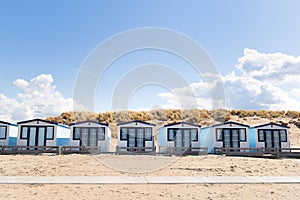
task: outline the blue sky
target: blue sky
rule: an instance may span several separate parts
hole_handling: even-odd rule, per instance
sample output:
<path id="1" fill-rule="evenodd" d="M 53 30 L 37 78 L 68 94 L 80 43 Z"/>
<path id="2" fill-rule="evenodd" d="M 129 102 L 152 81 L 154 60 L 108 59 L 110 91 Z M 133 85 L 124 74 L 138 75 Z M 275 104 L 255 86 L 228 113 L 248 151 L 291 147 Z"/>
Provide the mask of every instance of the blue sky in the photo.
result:
<path id="1" fill-rule="evenodd" d="M 18 120 L 11 113 L 21 107 L 28 106 L 20 118 L 33 117 L 59 113 L 63 108 L 56 110 L 52 108 L 47 111 L 47 106 L 53 107 L 50 102 L 43 104 L 44 91 L 39 89 L 40 94 L 29 96 L 30 91 L 35 93 L 39 84 L 29 80 L 36 78 L 46 80 L 49 87 L 47 91 L 56 93 L 52 99 L 63 99 L 62 106 L 69 103 L 73 93 L 73 85 L 78 71 L 85 58 L 98 44 L 111 36 L 133 28 L 154 27 L 168 28 L 185 34 L 192 38 L 204 48 L 214 62 L 218 70 L 227 82 L 224 84 L 228 99 L 227 108 L 258 109 L 298 109 L 300 99 L 297 81 L 285 81 L 281 87 L 271 88 L 272 80 L 263 78 L 270 74 L 265 71 L 277 68 L 270 76 L 276 81 L 276 74 L 286 72 L 285 80 L 298 80 L 294 77 L 289 76 L 294 73 L 295 66 L 300 68 L 297 58 L 300 56 L 300 1 L 253 0 L 245 1 L 233 0 L 219 1 L 215 0 L 189 1 L 104 1 L 54 0 L 48 1 L 28 0 L 24 1 L 12 0 L 0 0 L 0 65 L 1 69 L 0 104 L 5 110 L 0 112 L 1 119 Z M 197 84 L 198 78 L 188 64 L 173 55 L 156 51 L 135 52 L 116 61 L 107 73 L 103 85 L 99 87 L 95 94 L 97 101 L 95 105 L 97 111 L 111 110 L 110 99 L 102 93 L 110 94 L 114 85 L 121 76 L 136 65 L 152 62 L 163 63 L 170 65 L 179 72 L 185 75 L 190 83 Z M 147 86 L 136 93 L 132 98 L 130 104 L 130 109 L 148 109 L 157 105 L 175 106 L 170 101 L 173 97 L 166 89 L 155 86 Z M 273 94 L 286 95 L 291 100 L 286 102 Z M 264 63 L 265 68 L 260 68 L 262 76 L 258 76 L 256 67 L 262 65 L 256 62 Z M 239 102 L 229 98 L 239 91 Z M 293 66 L 288 68 L 280 61 L 290 62 L 291 58 Z M 261 87 L 249 89 L 250 83 Z M 272 60 L 276 61 L 278 67 L 272 65 Z M 45 111 L 35 110 L 45 106 Z M 252 66 L 252 70 L 245 69 L 248 65 Z M 40 78 L 40 74 L 51 75 Z M 250 76 L 252 80 L 244 80 Z M 32 105 L 36 100 L 38 105 Z M 235 81 L 231 84 L 230 78 Z M 264 59 L 267 54 L 269 58 Z M 286 94 L 280 92 L 291 92 Z M 263 93 L 267 89 L 267 94 Z"/>

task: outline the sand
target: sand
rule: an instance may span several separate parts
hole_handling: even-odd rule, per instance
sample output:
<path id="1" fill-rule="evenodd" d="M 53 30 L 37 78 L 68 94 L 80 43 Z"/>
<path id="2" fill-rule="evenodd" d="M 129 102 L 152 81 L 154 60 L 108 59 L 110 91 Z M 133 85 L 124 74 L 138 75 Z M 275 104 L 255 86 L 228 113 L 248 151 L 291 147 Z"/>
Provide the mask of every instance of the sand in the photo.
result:
<path id="1" fill-rule="evenodd" d="M 3 176 L 108 176 L 160 176 L 260 176 L 287 176 L 300 175 L 300 159 L 272 159 L 252 158 L 217 156 L 218 155 L 180 157 L 156 156 L 101 155 L 97 156 L 72 154 L 59 156 L 43 155 L 38 156 L 24 155 L 4 155 L 0 156 L 0 175 Z M 292 184 L 277 185 L 267 184 L 259 184 L 243 185 L 239 184 L 229 185 L 207 184 L 176 184 L 164 185 L 160 184 L 146 185 L 60 185 L 38 184 L 31 184 L 27 185 L 0 185 L 0 199 L 238 199 L 300 199 L 300 185 Z M 123 168 L 123 172 L 113 168 Z"/>
<path id="2" fill-rule="evenodd" d="M 0 156 L 0 175 L 3 176 L 125 176 L 129 175 L 142 176 L 146 175 L 150 176 L 239 176 L 300 176 L 300 159 L 268 159 L 260 158 L 230 157 L 213 155 L 203 156 L 195 156 L 177 157 L 161 156 L 107 155 L 100 155 L 96 156 L 71 154 L 73 155 L 52 156 L 46 155 L 37 156 L 27 155 L 4 155 Z"/>
<path id="3" fill-rule="evenodd" d="M 270 184 L 262 185 L 241 185 L 237 184 L 233 185 L 212 185 L 204 184 L 202 185 L 186 184 L 180 185 L 7 185 L 1 186 L 0 195 L 0 199 L 147 199 L 152 200 L 159 199 L 173 199 L 171 200 L 180 199 L 226 199 L 230 200 L 235 199 L 286 199 L 291 200 L 300 198 L 300 185 L 268 185 Z"/>

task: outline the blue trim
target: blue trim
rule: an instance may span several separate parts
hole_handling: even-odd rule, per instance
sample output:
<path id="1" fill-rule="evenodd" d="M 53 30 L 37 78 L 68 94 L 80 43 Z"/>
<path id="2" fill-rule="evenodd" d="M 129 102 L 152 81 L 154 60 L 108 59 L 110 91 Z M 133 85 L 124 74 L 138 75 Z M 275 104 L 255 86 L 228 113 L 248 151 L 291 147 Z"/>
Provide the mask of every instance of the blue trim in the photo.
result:
<path id="1" fill-rule="evenodd" d="M 290 127 L 283 124 L 279 124 L 272 122 L 264 124 L 263 124 L 252 127 L 253 128 L 258 128 L 266 126 L 272 125 L 275 126 L 273 125 L 285 128 L 290 128 Z"/>
<path id="2" fill-rule="evenodd" d="M 151 126 L 155 126 L 157 125 L 153 124 L 139 120 L 133 120 L 131 121 L 119 123 L 118 122 L 117 126 L 129 124 L 134 123 L 140 123 Z"/>
<path id="3" fill-rule="evenodd" d="M 108 123 L 103 123 L 95 121 L 89 120 L 85 121 L 76 122 L 69 125 L 71 126 L 78 125 L 86 123 L 91 123 L 105 126 L 109 126 Z"/>
<path id="4" fill-rule="evenodd" d="M 36 118 L 38 119 L 26 120 L 28 121 L 23 121 L 16 123 L 19 125 L 20 124 L 24 124 L 37 121 L 38 122 L 42 122 L 50 124 L 58 125 L 58 123 L 57 122 L 53 122 L 46 120 L 40 119 Z"/>
<path id="5" fill-rule="evenodd" d="M 70 129 L 70 127 L 66 125 L 60 124 L 57 125 L 57 126 L 68 129 Z"/>
<path id="6" fill-rule="evenodd" d="M 168 127 L 178 125 L 188 125 L 197 127 L 201 128 L 201 125 L 191 123 L 185 122 L 174 122 L 176 123 L 172 123 L 165 125 L 164 126 L 164 127 Z"/>

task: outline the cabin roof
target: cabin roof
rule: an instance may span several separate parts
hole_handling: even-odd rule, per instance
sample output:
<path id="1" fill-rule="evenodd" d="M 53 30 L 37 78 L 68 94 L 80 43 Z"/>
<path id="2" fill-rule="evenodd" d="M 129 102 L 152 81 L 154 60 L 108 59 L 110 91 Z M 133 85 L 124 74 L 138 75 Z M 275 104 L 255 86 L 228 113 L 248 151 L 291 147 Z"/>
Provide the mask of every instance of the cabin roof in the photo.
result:
<path id="1" fill-rule="evenodd" d="M 273 125 L 278 126 L 284 128 L 290 128 L 290 127 L 283 124 L 278 124 L 273 122 L 269 122 L 269 123 L 259 125 L 252 127 L 254 128 L 258 128 L 271 125 L 272 127 Z"/>
<path id="2" fill-rule="evenodd" d="M 12 125 L 14 124 L 8 123 L 10 122 L 0 121 L 1 124 Z"/>
<path id="3" fill-rule="evenodd" d="M 76 122 L 69 125 L 71 126 L 78 125 L 87 123 L 101 125 L 105 126 L 109 126 L 108 123 L 103 123 L 95 121 L 89 120 L 85 121 Z"/>
<path id="4" fill-rule="evenodd" d="M 176 123 L 171 123 L 164 125 L 164 127 L 168 127 L 178 125 L 188 125 L 197 127 L 201 128 L 201 125 L 196 124 L 192 123 L 184 122 L 174 122 Z"/>
<path id="5" fill-rule="evenodd" d="M 151 126 L 157 126 L 154 124 L 139 120 L 133 120 L 131 121 L 118 123 L 117 126 L 124 125 L 132 123 L 140 123 Z"/>
<path id="6" fill-rule="evenodd" d="M 232 121 L 227 121 L 227 122 L 216 124 L 209 126 L 208 126 L 204 128 L 215 127 L 229 124 L 230 126 L 232 124 L 245 127 L 250 128 L 250 126 L 245 124 Z"/>
<path id="7" fill-rule="evenodd" d="M 24 121 L 21 121 L 16 124 L 20 125 L 18 124 L 24 124 L 37 121 L 40 122 L 48 123 L 51 124 L 58 125 L 58 123 L 56 122 L 52 122 L 50 121 L 37 118 L 37 119 L 28 120 Z"/>

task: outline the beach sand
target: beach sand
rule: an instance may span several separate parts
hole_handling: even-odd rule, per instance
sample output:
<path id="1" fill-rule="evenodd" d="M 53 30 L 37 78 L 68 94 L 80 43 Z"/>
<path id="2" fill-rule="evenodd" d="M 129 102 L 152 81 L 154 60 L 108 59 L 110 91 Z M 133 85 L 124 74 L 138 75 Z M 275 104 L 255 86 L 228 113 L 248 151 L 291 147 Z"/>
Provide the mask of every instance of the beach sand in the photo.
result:
<path id="1" fill-rule="evenodd" d="M 300 159 L 273 159 L 219 156 L 215 155 L 177 157 L 162 156 L 122 155 L 97 155 L 99 156 L 71 154 L 72 155 L 58 155 L 54 156 L 44 155 L 4 155 L 0 156 L 0 175 L 3 176 L 126 176 L 130 175 L 141 176 L 231 176 L 300 176 Z"/>
<path id="2" fill-rule="evenodd" d="M 251 158 L 218 156 L 216 155 L 179 157 L 157 156 L 99 155 L 97 156 L 72 154 L 59 156 L 43 155 L 38 156 L 26 155 L 4 155 L 0 156 L 0 172 L 1 176 L 284 176 L 300 176 L 300 159 L 273 159 Z M 278 184 L 254 184 L 246 185 L 236 184 L 230 185 L 208 184 L 180 184 L 122 185 L 59 185 L 41 184 L 15 185 L 0 185 L 0 199 L 238 199 L 300 199 L 300 185 L 292 184 L 276 185 Z M 110 167 L 122 168 L 123 172 Z"/>
<path id="3" fill-rule="evenodd" d="M 1 185 L 0 195 L 0 199 L 142 199 L 151 200 L 170 199 L 174 200 L 179 199 L 220 199 L 224 200 L 241 199 L 262 199 L 266 200 L 271 199 L 282 199 L 295 200 L 300 198 L 300 185 L 280 185 L 258 184 L 244 185 L 236 184 L 232 185 L 204 184 L 200 185 L 190 184 L 184 184 L 176 185 L 172 184 L 168 185 L 43 185 L 38 184 L 34 185 Z"/>

